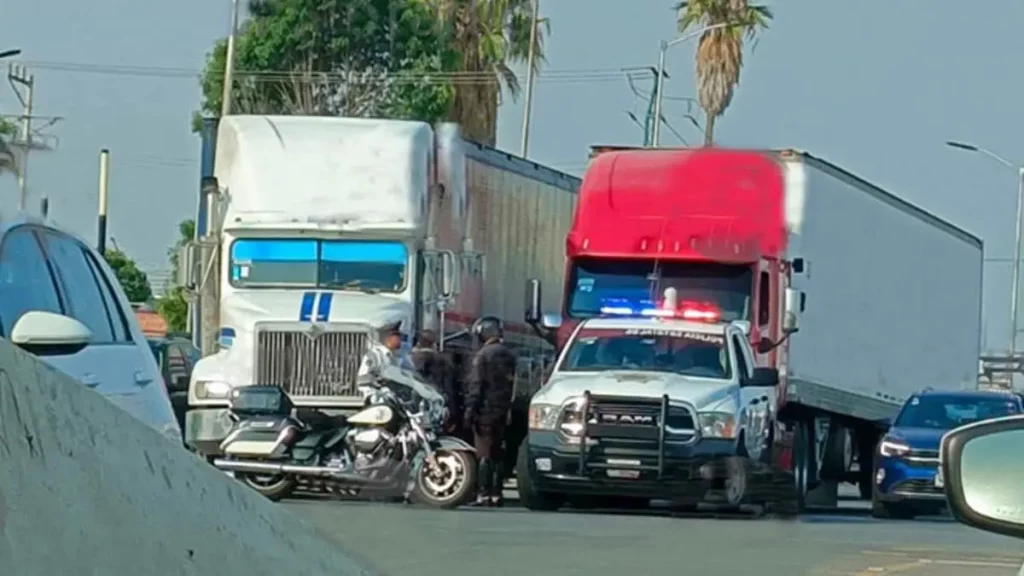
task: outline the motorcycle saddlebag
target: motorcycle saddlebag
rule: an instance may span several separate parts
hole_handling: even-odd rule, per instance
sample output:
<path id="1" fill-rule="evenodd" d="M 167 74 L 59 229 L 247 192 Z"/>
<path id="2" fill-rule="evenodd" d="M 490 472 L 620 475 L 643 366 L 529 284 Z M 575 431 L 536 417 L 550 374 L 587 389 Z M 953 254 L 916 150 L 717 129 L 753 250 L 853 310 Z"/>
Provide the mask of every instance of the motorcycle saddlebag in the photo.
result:
<path id="1" fill-rule="evenodd" d="M 290 416 L 294 407 L 289 397 L 280 386 L 247 386 L 232 390 L 231 411 L 241 417 L 258 416 Z"/>

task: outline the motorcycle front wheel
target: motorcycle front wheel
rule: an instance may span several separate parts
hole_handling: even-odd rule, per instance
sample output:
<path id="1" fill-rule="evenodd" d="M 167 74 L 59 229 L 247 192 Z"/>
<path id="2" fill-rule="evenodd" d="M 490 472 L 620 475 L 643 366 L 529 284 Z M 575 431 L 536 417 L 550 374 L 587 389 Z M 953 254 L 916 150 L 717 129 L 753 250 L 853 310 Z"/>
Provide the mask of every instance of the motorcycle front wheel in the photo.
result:
<path id="1" fill-rule="evenodd" d="M 474 497 L 477 484 L 477 465 L 475 455 L 468 451 L 440 450 L 435 453 L 436 466 L 432 466 L 425 462 L 420 467 L 416 476 L 413 494 L 415 501 L 435 508 L 452 509 L 465 504 Z"/>

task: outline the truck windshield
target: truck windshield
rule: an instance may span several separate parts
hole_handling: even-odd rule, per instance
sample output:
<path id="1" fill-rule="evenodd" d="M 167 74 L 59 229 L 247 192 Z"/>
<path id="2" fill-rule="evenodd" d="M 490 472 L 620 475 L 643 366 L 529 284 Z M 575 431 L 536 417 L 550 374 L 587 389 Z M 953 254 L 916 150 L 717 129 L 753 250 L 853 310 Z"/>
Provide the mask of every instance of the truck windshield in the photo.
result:
<path id="1" fill-rule="evenodd" d="M 652 288 L 656 288 L 659 295 L 668 287 L 676 288 L 679 301 L 695 301 L 719 307 L 722 321 L 749 320 L 751 295 L 753 290 L 753 272 L 751 266 L 700 262 L 660 262 L 656 265 L 652 260 L 614 260 L 581 258 L 575 261 L 571 269 L 566 309 L 568 316 L 575 318 L 586 318 L 601 315 L 601 308 L 648 308 L 656 306 L 652 299 Z"/>
<path id="2" fill-rule="evenodd" d="M 1020 411 L 1018 402 L 1012 398 L 974 398 L 959 396 L 918 396 L 909 401 L 895 421 L 895 427 L 904 428 L 923 428 L 941 430 L 949 430 L 964 425 L 983 420 L 1016 414 Z"/>
<path id="3" fill-rule="evenodd" d="M 583 328 L 574 338 L 558 370 L 576 372 L 596 372 L 614 370 L 637 370 L 670 372 L 690 376 L 721 379 L 731 379 L 731 369 L 728 351 L 723 335 L 663 329 L 616 330 Z"/>
<path id="4" fill-rule="evenodd" d="M 230 278 L 232 285 L 238 287 L 318 287 L 332 289 L 377 292 L 400 292 L 405 288 L 408 251 L 403 242 L 395 241 L 268 239 L 246 239 L 235 240 L 231 245 Z"/>

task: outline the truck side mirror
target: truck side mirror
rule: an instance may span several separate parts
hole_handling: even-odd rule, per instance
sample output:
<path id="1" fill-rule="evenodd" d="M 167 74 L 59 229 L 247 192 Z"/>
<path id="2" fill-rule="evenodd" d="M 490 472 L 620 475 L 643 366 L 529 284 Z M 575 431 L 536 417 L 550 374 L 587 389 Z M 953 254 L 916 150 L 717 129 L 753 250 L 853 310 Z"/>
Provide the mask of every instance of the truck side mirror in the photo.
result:
<path id="1" fill-rule="evenodd" d="M 799 329 L 799 315 L 803 311 L 805 300 L 803 292 L 790 288 L 785 289 L 784 304 L 784 309 L 782 323 L 782 330 L 786 333 L 796 333 Z"/>
<path id="2" fill-rule="evenodd" d="M 551 313 L 541 314 L 540 323 L 545 330 L 553 331 L 559 329 L 562 325 L 562 318 L 559 314 Z"/>
<path id="3" fill-rule="evenodd" d="M 460 285 L 460 279 L 459 268 L 454 253 L 450 251 L 444 251 L 440 253 L 441 257 L 442 278 L 441 285 L 442 285 L 441 294 L 444 298 L 449 298 L 459 293 Z"/>
<path id="4" fill-rule="evenodd" d="M 188 287 L 196 285 L 197 246 L 195 243 L 190 241 L 179 247 L 177 252 L 178 262 L 176 283 L 180 286 Z"/>
<path id="5" fill-rule="evenodd" d="M 535 325 L 540 322 L 542 318 L 541 307 L 542 303 L 541 301 L 542 295 L 541 284 L 538 279 L 529 279 L 526 284 L 526 288 L 525 292 L 526 296 L 525 311 L 524 318 L 526 323 L 530 325 Z"/>

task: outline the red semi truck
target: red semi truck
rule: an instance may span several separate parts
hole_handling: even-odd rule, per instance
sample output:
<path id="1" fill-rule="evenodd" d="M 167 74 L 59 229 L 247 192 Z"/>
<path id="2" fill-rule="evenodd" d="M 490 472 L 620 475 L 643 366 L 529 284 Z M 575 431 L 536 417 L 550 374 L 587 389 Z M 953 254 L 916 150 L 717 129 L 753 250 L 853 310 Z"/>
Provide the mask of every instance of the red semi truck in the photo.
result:
<path id="1" fill-rule="evenodd" d="M 823 506 L 836 505 L 839 482 L 857 483 L 863 498 L 870 498 L 873 479 L 873 455 L 880 435 L 906 398 L 924 388 L 976 388 L 981 329 L 982 243 L 979 238 L 820 158 L 793 150 L 653 149 L 595 147 L 580 189 L 573 224 L 566 238 L 566 265 L 562 308 L 558 314 L 541 314 L 540 281 L 528 282 L 528 321 L 561 345 L 581 319 L 656 306 L 656 295 L 669 286 L 677 289 L 679 300 L 704 304 L 725 321 L 748 321 L 759 366 L 778 368 L 776 449 L 777 464 L 793 472 L 800 499 Z M 800 315 L 799 332 L 787 330 L 792 315 Z"/>

